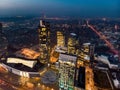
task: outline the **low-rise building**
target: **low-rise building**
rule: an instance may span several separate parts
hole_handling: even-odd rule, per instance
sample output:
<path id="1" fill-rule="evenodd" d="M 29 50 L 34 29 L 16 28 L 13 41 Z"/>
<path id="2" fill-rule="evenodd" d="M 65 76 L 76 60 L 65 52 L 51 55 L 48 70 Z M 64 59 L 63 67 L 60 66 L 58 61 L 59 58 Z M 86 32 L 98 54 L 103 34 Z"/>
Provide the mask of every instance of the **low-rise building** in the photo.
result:
<path id="1" fill-rule="evenodd" d="M 120 65 L 119 66 L 119 62 L 113 55 L 106 53 L 101 53 L 99 54 L 98 55 L 97 60 L 103 62 L 101 63 L 107 64 L 110 69 L 119 69 Z"/>

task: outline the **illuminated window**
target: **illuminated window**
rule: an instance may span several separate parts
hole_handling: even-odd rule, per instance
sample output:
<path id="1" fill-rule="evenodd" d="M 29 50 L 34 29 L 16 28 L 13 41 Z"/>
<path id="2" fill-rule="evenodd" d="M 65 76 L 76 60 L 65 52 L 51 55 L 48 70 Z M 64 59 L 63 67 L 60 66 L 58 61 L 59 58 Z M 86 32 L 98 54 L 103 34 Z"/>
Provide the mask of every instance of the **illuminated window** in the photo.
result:
<path id="1" fill-rule="evenodd" d="M 46 31 L 46 28 L 42 28 L 42 31 Z"/>
<path id="2" fill-rule="evenodd" d="M 46 41 L 46 39 L 43 39 L 43 41 Z"/>
<path id="3" fill-rule="evenodd" d="M 48 35 L 44 32 L 41 34 L 46 35 Z"/>

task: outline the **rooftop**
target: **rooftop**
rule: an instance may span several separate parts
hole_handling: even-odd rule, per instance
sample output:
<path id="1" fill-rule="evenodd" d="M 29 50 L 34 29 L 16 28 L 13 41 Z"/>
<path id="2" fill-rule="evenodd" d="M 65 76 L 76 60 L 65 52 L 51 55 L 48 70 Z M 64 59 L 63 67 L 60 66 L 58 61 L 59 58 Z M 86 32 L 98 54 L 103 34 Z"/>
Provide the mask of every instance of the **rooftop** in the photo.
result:
<path id="1" fill-rule="evenodd" d="M 113 54 L 105 53 L 98 53 L 98 55 L 102 56 L 100 55 L 106 56 L 111 64 L 119 64 L 119 60 L 112 55 Z"/>
<path id="2" fill-rule="evenodd" d="M 5 61 L 3 61 L 1 62 L 11 67 L 22 71 L 33 72 L 37 72 L 41 70 L 43 67 L 44 69 L 44 64 L 43 64 L 39 62 L 37 62 L 35 66 L 32 68 L 31 68 L 20 63 L 8 63 Z"/>

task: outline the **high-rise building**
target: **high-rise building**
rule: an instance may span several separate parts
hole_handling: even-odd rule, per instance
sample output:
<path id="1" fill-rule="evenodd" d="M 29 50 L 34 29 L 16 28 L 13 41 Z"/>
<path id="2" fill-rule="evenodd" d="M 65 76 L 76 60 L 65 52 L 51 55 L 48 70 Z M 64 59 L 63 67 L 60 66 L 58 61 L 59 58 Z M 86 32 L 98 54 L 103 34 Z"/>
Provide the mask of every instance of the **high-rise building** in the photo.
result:
<path id="1" fill-rule="evenodd" d="M 57 46 L 60 47 L 64 47 L 65 45 L 65 37 L 63 33 L 64 32 L 58 31 L 57 32 Z"/>
<path id="2" fill-rule="evenodd" d="M 85 63 L 85 62 L 89 63 L 90 61 L 90 43 L 85 43 L 82 45 L 81 46 L 79 49 L 78 57 L 78 61 L 77 64 L 78 62 L 78 67 L 82 66 L 87 63 Z"/>
<path id="3" fill-rule="evenodd" d="M 89 56 L 90 48 L 89 50 L 90 43 L 84 43 L 82 47 L 82 51 L 81 51 L 83 54 L 83 58 L 84 60 L 89 62 L 90 60 L 90 54 Z"/>
<path id="4" fill-rule="evenodd" d="M 49 62 L 50 48 L 50 24 L 47 22 L 40 20 L 40 24 L 38 28 L 39 36 L 40 52 L 40 61 L 44 63 L 48 63 Z"/>
<path id="5" fill-rule="evenodd" d="M 77 35 L 74 33 L 70 33 L 70 35 L 68 39 L 68 46 L 67 44 L 68 49 L 68 53 L 71 54 L 76 54 L 76 46 L 75 48 L 77 41 Z"/>
<path id="6" fill-rule="evenodd" d="M 80 59 L 77 61 L 81 60 L 80 61 L 92 62 L 94 59 L 94 45 L 93 45 L 89 43 L 84 43 L 81 48 L 80 51 L 79 55 Z"/>
<path id="7" fill-rule="evenodd" d="M 59 75 L 60 73 L 59 80 L 59 84 L 60 90 L 74 90 L 75 80 L 76 76 L 75 78 L 76 74 L 76 69 L 77 57 L 72 55 L 66 54 L 60 54 L 59 59 Z"/>
<path id="8" fill-rule="evenodd" d="M 85 67 L 81 67 L 77 68 L 76 72 L 76 76 L 75 87 L 77 88 L 85 89 Z M 78 90 L 80 89 L 76 89 Z"/>

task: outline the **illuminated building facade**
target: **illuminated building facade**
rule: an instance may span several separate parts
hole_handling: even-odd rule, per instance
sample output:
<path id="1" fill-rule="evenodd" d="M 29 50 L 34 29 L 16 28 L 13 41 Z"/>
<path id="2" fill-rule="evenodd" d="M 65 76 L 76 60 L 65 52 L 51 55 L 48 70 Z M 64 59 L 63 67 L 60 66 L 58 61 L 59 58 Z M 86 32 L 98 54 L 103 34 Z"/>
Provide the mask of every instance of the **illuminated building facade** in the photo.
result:
<path id="1" fill-rule="evenodd" d="M 84 43 L 82 47 L 81 56 L 84 60 L 89 62 L 90 58 L 89 51 L 89 47 L 90 43 Z"/>
<path id="2" fill-rule="evenodd" d="M 74 33 L 70 33 L 70 35 L 68 39 L 68 47 L 67 45 L 68 49 L 68 53 L 71 54 L 76 54 L 76 46 L 75 48 L 77 41 L 77 35 Z"/>
<path id="3" fill-rule="evenodd" d="M 89 43 L 84 43 L 83 45 L 83 49 L 85 54 L 85 58 L 84 59 L 88 60 L 92 61 L 90 60 L 94 60 L 94 48 L 95 46 Z"/>
<path id="4" fill-rule="evenodd" d="M 94 48 L 95 46 L 89 43 L 85 43 L 81 46 L 80 51 L 80 52 L 78 56 L 79 56 L 78 60 L 78 64 L 80 64 L 85 61 L 85 62 L 89 62 L 87 63 L 91 62 L 91 65 L 94 59 Z"/>
<path id="5" fill-rule="evenodd" d="M 86 63 L 83 62 L 90 62 L 90 43 L 85 43 L 80 47 L 78 57 L 78 61 L 77 64 L 78 62 L 78 67 L 82 66 Z"/>
<path id="6" fill-rule="evenodd" d="M 57 46 L 60 47 L 64 47 L 65 45 L 65 35 L 64 37 L 63 32 L 57 31 Z"/>
<path id="7" fill-rule="evenodd" d="M 89 53 L 89 49 L 90 43 L 84 43 L 83 45 L 83 49 L 85 53 Z"/>
<path id="8" fill-rule="evenodd" d="M 40 53 L 28 48 L 25 48 L 21 49 L 19 56 L 21 53 L 25 58 L 32 59 L 37 59 L 40 55 Z"/>
<path id="9" fill-rule="evenodd" d="M 47 22 L 40 20 L 40 24 L 38 30 L 39 34 L 39 38 L 40 50 L 40 61 L 44 63 L 47 63 L 49 61 L 50 47 L 50 24 Z"/>
<path id="10" fill-rule="evenodd" d="M 17 64 L 20 63 L 31 68 L 33 68 L 37 62 L 38 61 L 32 60 L 28 60 L 17 58 L 7 58 L 7 63 L 13 63 Z"/>
<path id="11" fill-rule="evenodd" d="M 75 76 L 76 72 L 76 67 L 77 57 L 75 56 L 70 55 L 66 54 L 60 54 L 59 59 L 59 75 L 60 73 L 59 80 L 59 84 L 60 90 L 74 90 L 75 78 L 76 74 Z"/>

